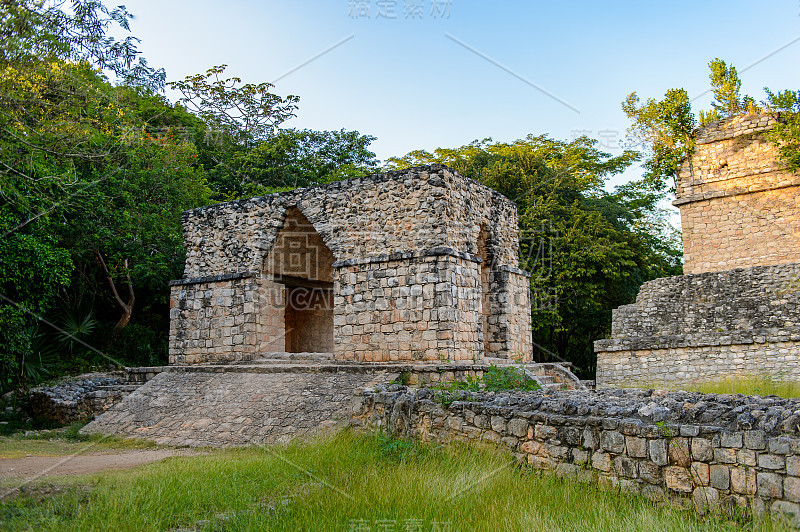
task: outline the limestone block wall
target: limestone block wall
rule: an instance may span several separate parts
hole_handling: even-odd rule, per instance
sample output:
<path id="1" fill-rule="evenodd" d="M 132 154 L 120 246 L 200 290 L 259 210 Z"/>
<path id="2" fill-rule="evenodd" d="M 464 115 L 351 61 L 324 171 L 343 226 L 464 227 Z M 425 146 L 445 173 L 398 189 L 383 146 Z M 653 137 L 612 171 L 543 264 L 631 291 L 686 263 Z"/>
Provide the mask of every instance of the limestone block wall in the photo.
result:
<path id="1" fill-rule="evenodd" d="M 518 230 L 515 204 L 503 196 L 442 166 L 432 165 L 186 211 L 183 219 L 187 256 L 183 280 L 173 281 L 170 354 L 171 363 L 225 362 L 252 359 L 258 352 L 290 350 L 333 351 L 337 359 L 359 361 L 423 360 L 476 360 L 488 355 L 504 357 L 530 354 L 529 286 L 525 272 L 518 270 Z M 222 342 L 218 325 L 231 321 L 244 342 Z M 301 297 L 310 308 L 297 309 L 294 302 Z"/>
<path id="2" fill-rule="evenodd" d="M 671 277 L 654 280 L 642 285 L 636 302 L 613 311 L 612 338 L 595 342 L 598 384 L 641 385 L 672 385 L 694 381 L 735 378 L 739 376 L 800 379 L 800 264 L 795 263 Z"/>
<path id="3" fill-rule="evenodd" d="M 439 164 L 379 174 L 266 196 L 224 203 L 186 211 L 182 219 L 187 256 L 183 279 L 247 271 L 260 271 L 284 223 L 287 209 L 296 207 L 313 226 L 337 260 L 382 256 L 395 252 L 405 252 L 444 247 L 478 255 L 477 242 L 481 228 L 487 228 L 493 261 L 497 265 L 518 265 L 518 233 L 516 208 L 513 202 L 498 193 Z"/>
<path id="4" fill-rule="evenodd" d="M 723 120 L 695 132 L 696 144 L 694 153 L 681 167 L 678 174 L 675 205 L 680 207 L 684 249 L 684 273 L 697 273 L 763 265 L 800 262 L 800 174 L 788 172 L 779 160 L 776 146 L 765 138 L 765 132 L 773 127 L 775 120 L 771 115 L 745 115 Z"/>
<path id="5" fill-rule="evenodd" d="M 407 361 L 474 360 L 482 357 L 483 344 L 481 312 L 481 288 L 479 278 L 479 264 L 476 258 L 467 254 L 459 254 L 446 248 L 440 248 L 418 255 L 413 253 L 399 254 L 388 260 L 346 261 L 338 267 L 340 289 L 334 303 L 335 315 L 335 332 L 342 359 L 369 362 L 386 360 L 386 352 L 390 361 L 402 360 Z"/>
<path id="6" fill-rule="evenodd" d="M 800 449 L 796 411 L 797 401 L 763 398 L 679 393 L 655 395 L 652 391 L 621 391 L 595 395 L 583 392 L 513 393 L 489 394 L 457 391 L 448 407 L 443 407 L 431 390 L 393 386 L 382 389 L 368 389 L 353 407 L 353 425 L 372 430 L 383 430 L 395 435 L 431 441 L 483 441 L 509 447 L 521 462 L 565 476 L 657 500 L 689 498 L 699 512 L 732 512 L 737 508 L 757 514 L 772 512 L 774 516 L 800 523 Z"/>
<path id="7" fill-rule="evenodd" d="M 180 281 L 171 281 L 169 363 L 227 362 L 253 359 L 256 353 L 258 324 L 254 297 L 258 290 L 258 279 L 248 274 L 234 274 L 204 278 L 185 284 Z"/>

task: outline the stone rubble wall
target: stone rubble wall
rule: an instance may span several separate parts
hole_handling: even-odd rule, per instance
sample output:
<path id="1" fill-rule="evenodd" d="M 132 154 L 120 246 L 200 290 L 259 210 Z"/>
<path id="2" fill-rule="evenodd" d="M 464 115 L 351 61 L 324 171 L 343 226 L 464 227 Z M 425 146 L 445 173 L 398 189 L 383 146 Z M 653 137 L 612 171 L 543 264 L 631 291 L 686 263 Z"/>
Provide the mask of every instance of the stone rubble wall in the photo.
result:
<path id="1" fill-rule="evenodd" d="M 186 211 L 183 221 L 187 254 L 184 279 L 171 281 L 170 364 L 223 363 L 252 360 L 260 352 L 291 350 L 333 351 L 337 359 L 350 361 L 475 360 L 485 357 L 531 356 L 528 276 L 518 268 L 518 230 L 515 204 L 501 195 L 442 166 L 432 165 Z M 288 292 L 276 278 L 283 274 L 332 283 L 331 291 L 316 299 L 333 303 L 333 308 L 291 315 L 286 309 Z M 285 326 L 301 319 L 303 333 L 315 338 L 291 338 Z M 292 256 L 304 264 L 312 257 L 311 263 L 293 272 Z M 481 269 L 489 267 L 489 285 L 480 282 Z M 327 336 L 332 325 L 333 340 Z"/>
<path id="2" fill-rule="evenodd" d="M 611 338 L 595 342 L 597 357 L 597 384 L 640 385 L 657 385 L 686 383 L 698 380 L 726 379 L 739 377 L 800 378 L 800 263 L 679 276 L 654 280 L 643 284 L 634 304 L 621 307 L 613 311 Z"/>
<path id="3" fill-rule="evenodd" d="M 67 424 L 85 421 L 103 412 L 121 400 L 129 391 L 125 390 L 127 382 L 122 372 L 92 373 L 67 378 L 54 385 L 44 386 L 38 386 L 30 390 L 27 395 L 28 407 L 32 415 L 39 419 L 44 419 L 61 424 Z"/>
<path id="4" fill-rule="evenodd" d="M 82 429 L 82 433 L 99 433 L 148 439 L 160 444 L 184 446 L 218 446 L 278 443 L 346 426 L 348 422 L 353 392 L 364 387 L 388 382 L 397 376 L 386 372 L 348 373 L 271 372 L 230 371 L 223 366 L 219 370 L 175 371 L 161 372 Z"/>
<path id="5" fill-rule="evenodd" d="M 675 205 L 680 208 L 683 237 L 684 273 L 698 273 L 764 265 L 800 262 L 800 175 L 786 170 L 778 157 L 777 147 L 764 136 L 775 125 L 775 118 L 770 115 L 744 115 L 726 119 L 696 131 L 696 145 L 694 153 L 681 167 L 678 173 Z"/>
<path id="6" fill-rule="evenodd" d="M 800 522 L 800 440 L 798 433 L 800 403 L 796 400 L 689 393 L 668 393 L 639 390 L 617 390 L 598 393 L 574 392 L 490 393 L 456 392 L 446 408 L 439 402 L 434 391 L 396 386 L 368 390 L 354 403 L 352 425 L 365 429 L 386 431 L 396 436 L 438 441 L 491 442 L 508 447 L 523 461 L 534 467 L 656 500 L 673 499 L 691 500 L 700 513 L 747 508 L 758 514 L 769 510 Z"/>

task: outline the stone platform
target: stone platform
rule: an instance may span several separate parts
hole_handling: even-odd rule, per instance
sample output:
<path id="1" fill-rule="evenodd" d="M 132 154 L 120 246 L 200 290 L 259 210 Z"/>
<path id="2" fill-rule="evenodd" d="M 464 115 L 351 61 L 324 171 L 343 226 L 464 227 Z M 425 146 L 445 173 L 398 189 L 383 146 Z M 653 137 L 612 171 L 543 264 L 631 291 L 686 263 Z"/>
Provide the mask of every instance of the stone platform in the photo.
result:
<path id="1" fill-rule="evenodd" d="M 277 443 L 348 425 L 351 414 L 353 398 L 362 394 L 364 389 L 400 381 L 410 384 L 420 384 L 464 380 L 467 376 L 480 377 L 489 366 L 476 364 L 366 364 L 334 362 L 329 354 L 312 353 L 269 353 L 247 363 L 216 365 L 194 365 L 136 368 L 128 369 L 129 381 L 147 381 L 81 430 L 85 433 L 99 433 L 148 439 L 162 444 L 185 446 L 215 446 Z M 566 368 L 555 364 L 526 364 L 525 370 L 544 387 L 572 389 L 581 387 L 580 381 Z"/>
<path id="2" fill-rule="evenodd" d="M 764 378 L 795 381 L 800 379 L 800 263 L 793 263 L 678 276 L 654 280 L 643 284 L 635 303 L 613 310 L 612 338 L 595 342 L 598 385 L 674 386 L 700 381 L 724 380 L 734 378 Z"/>

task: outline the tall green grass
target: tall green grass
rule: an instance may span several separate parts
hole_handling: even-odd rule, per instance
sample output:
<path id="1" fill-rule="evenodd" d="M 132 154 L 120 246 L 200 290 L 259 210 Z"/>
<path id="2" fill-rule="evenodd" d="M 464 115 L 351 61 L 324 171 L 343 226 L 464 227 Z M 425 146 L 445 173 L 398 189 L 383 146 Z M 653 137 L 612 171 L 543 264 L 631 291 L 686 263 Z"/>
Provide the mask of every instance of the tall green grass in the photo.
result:
<path id="1" fill-rule="evenodd" d="M 621 387 L 650 388 L 671 390 L 692 391 L 706 393 L 729 394 L 759 395 L 763 396 L 770 395 L 776 395 L 783 398 L 795 398 L 800 397 L 800 382 L 772 378 L 765 376 L 750 375 L 752 376 L 733 376 L 725 378 L 708 380 L 697 380 L 692 382 L 676 384 L 653 383 L 626 385 Z"/>
<path id="2" fill-rule="evenodd" d="M 113 472 L 95 478 L 56 496 L 38 497 L 34 494 L 0 504 L 0 530 L 357 530 L 408 530 L 527 531 L 585 530 L 600 531 L 656 531 L 740 530 L 743 524 L 752 530 L 770 530 L 769 524 L 711 518 L 700 522 L 693 512 L 614 493 L 602 492 L 592 485 L 569 482 L 516 465 L 513 455 L 495 448 L 414 444 L 346 433 L 332 438 L 289 447 L 255 448 L 221 451 L 208 456 L 178 457 L 130 471 Z"/>
<path id="3" fill-rule="evenodd" d="M 764 377 L 743 377 L 739 378 L 730 378 L 698 383 L 690 388 L 705 393 L 732 394 L 739 393 L 749 395 L 775 395 L 785 398 L 793 398 L 800 397 L 800 382 L 795 382 L 780 380 L 774 380 Z"/>

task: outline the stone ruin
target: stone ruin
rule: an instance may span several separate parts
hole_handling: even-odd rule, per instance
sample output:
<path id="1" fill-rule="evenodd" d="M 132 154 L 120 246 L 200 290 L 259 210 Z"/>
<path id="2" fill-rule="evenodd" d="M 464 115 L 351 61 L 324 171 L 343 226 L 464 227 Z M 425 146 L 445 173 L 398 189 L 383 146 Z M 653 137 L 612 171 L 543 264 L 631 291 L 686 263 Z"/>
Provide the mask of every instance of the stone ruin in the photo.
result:
<path id="1" fill-rule="evenodd" d="M 332 353 L 334 360 L 356 362 L 481 362 L 485 357 L 530 359 L 531 341 L 529 274 L 518 269 L 518 224 L 515 204 L 498 193 L 441 165 L 397 171 L 186 211 L 183 218 L 187 255 L 184 277 L 171 283 L 170 364 L 225 363 L 253 360 L 267 352 Z"/>
<path id="2" fill-rule="evenodd" d="M 684 275 L 645 282 L 635 303 L 614 310 L 611 339 L 596 341 L 597 384 L 658 385 L 743 377 L 800 379 L 800 175 L 789 171 L 779 162 L 776 147 L 764 135 L 775 123 L 768 115 L 749 115 L 730 118 L 696 131 L 696 147 L 692 156 L 682 164 L 678 174 L 675 205 L 680 207 L 685 257 Z"/>
<path id="3" fill-rule="evenodd" d="M 560 364 L 530 364 L 532 350 L 529 275 L 518 269 L 518 224 L 516 206 L 503 196 L 443 166 L 431 165 L 206 207 L 184 213 L 186 268 L 182 279 L 171 282 L 170 366 L 128 369 L 128 382 L 140 386 L 81 430 L 138 437 L 175 445 L 239 445 L 282 441 L 350 423 L 353 397 L 364 389 L 399 382 L 422 384 L 480 378 L 489 365 L 526 363 L 523 371 L 546 388 L 584 388 L 578 378 Z"/>

